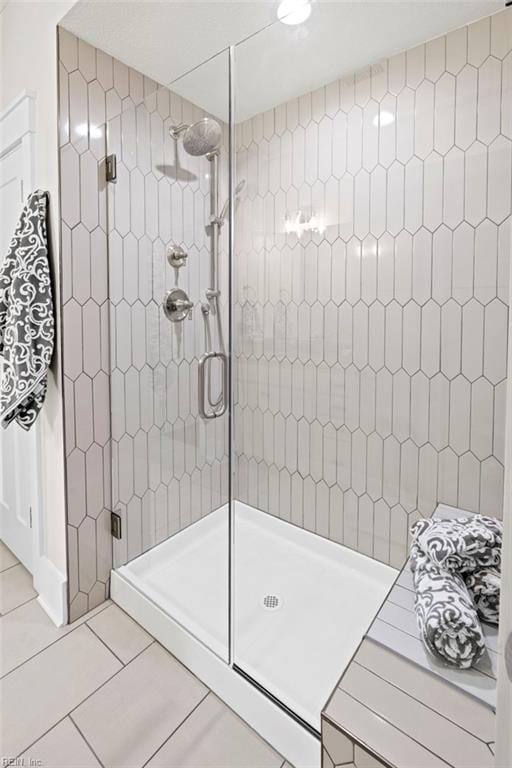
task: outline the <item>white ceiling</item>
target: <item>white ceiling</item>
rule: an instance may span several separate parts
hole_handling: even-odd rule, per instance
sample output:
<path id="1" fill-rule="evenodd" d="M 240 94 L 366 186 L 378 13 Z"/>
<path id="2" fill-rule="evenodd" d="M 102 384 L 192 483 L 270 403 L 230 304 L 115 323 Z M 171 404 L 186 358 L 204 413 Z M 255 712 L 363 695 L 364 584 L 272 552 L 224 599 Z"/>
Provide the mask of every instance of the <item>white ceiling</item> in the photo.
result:
<path id="1" fill-rule="evenodd" d="M 229 46 L 244 41 L 236 49 L 236 87 L 237 120 L 245 119 L 385 57 L 425 41 L 503 8 L 505 0 L 401 0 L 393 2 L 382 0 L 347 2 L 343 0 L 315 0 L 309 21 L 295 28 L 276 21 L 277 0 L 170 0 L 159 2 L 139 0 L 79 0 L 61 22 L 68 30 L 163 84 L 173 83 L 172 89 L 222 119 L 227 119 L 227 53 L 214 56 Z"/>

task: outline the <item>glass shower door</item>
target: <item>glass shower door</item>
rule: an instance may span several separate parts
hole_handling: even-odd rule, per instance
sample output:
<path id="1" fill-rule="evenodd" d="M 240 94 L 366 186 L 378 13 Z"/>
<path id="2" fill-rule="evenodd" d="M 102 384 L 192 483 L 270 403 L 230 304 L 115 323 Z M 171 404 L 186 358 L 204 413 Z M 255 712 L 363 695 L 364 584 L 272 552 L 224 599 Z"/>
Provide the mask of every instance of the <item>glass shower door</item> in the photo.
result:
<path id="1" fill-rule="evenodd" d="M 107 93 L 107 151 L 111 181 L 107 182 L 110 296 L 109 309 L 110 340 L 105 337 L 111 381 L 112 508 L 119 517 L 120 538 L 113 538 L 114 567 L 130 583 L 219 656 L 228 660 L 228 574 L 229 570 L 228 501 L 228 418 L 224 371 L 226 367 L 228 270 L 227 250 L 228 218 L 221 210 L 227 198 L 228 142 L 227 112 L 228 62 L 225 52 L 165 88 L 118 64 L 113 89 Z M 208 98 L 204 98 L 204 82 L 209 82 Z"/>

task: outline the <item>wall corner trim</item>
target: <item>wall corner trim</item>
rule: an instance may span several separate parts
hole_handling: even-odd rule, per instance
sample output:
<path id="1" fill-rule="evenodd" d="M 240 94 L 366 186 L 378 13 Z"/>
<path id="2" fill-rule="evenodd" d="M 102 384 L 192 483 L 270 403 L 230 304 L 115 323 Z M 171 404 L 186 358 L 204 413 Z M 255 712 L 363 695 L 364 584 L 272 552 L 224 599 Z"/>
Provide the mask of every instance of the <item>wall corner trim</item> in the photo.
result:
<path id="1" fill-rule="evenodd" d="M 34 587 L 39 594 L 38 601 L 41 606 L 56 626 L 62 626 L 67 624 L 67 579 L 45 555 L 38 558 L 36 566 L 34 570 Z"/>

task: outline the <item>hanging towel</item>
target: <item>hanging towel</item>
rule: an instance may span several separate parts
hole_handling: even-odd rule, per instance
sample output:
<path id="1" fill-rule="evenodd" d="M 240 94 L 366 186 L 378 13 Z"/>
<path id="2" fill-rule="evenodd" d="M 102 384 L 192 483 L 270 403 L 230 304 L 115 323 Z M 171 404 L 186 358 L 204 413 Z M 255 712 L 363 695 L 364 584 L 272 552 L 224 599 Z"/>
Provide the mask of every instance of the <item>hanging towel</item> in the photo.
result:
<path id="1" fill-rule="evenodd" d="M 459 574 L 472 573 L 481 568 L 501 568 L 501 550 L 503 531 L 502 523 L 496 519 L 476 514 L 470 517 L 453 519 L 428 519 L 417 521 L 411 528 L 412 539 L 431 561 L 448 571 Z"/>
<path id="2" fill-rule="evenodd" d="M 415 610 L 419 632 L 428 651 L 449 665 L 461 668 L 469 668 L 480 659 L 485 649 L 485 641 L 477 610 L 462 577 L 445 569 L 432 560 L 413 542 L 411 550 L 411 567 L 415 591 Z"/>
<path id="3" fill-rule="evenodd" d="M 47 375 L 53 352 L 54 338 L 54 321 L 47 238 L 47 218 L 48 196 L 46 192 L 37 191 L 29 195 L 0 271 L 0 352 L 2 356 L 0 390 L 0 424 L 5 428 L 14 420 L 27 431 L 34 423 L 43 404 L 47 386 Z"/>

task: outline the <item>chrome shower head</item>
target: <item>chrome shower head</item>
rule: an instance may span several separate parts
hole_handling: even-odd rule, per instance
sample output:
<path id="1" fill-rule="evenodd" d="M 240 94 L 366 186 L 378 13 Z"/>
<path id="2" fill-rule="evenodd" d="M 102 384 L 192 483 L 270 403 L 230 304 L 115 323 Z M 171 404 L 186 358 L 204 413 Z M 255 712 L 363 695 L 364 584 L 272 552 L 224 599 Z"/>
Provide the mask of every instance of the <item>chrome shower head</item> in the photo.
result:
<path id="1" fill-rule="evenodd" d="M 211 118 L 204 118 L 187 127 L 183 136 L 183 145 L 186 152 L 192 156 L 204 156 L 212 153 L 218 150 L 222 139 L 222 132 L 219 124 Z"/>

